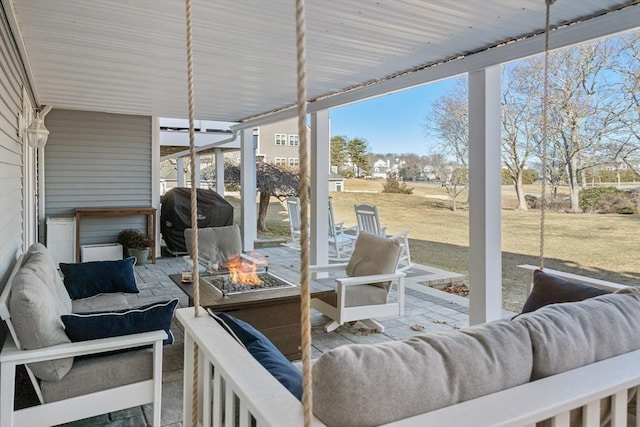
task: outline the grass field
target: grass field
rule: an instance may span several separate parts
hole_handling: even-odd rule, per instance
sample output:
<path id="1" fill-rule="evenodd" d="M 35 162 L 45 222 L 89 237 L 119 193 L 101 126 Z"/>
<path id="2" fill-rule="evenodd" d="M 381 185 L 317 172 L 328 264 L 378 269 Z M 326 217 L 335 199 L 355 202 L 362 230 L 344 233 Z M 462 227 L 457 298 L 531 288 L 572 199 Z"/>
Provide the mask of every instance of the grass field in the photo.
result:
<path id="1" fill-rule="evenodd" d="M 353 180 L 347 180 L 344 193 L 331 193 L 336 221 L 344 221 L 346 226 L 355 224 L 354 203 L 376 204 L 381 221 L 389 233 L 409 230 L 411 254 L 414 262 L 464 274 L 468 274 L 468 229 L 469 213 L 465 203 L 455 212 L 451 211 L 443 188 L 416 182 L 409 187 L 414 187 L 414 195 L 380 194 L 383 180 Z M 545 233 L 545 267 L 562 270 L 632 285 L 640 285 L 640 215 L 607 215 L 546 212 Z M 524 274 L 515 267 L 520 264 L 538 264 L 540 216 L 539 211 L 522 212 L 515 210 L 515 196 L 511 196 L 511 187 L 506 187 L 502 199 L 502 237 L 503 289 L 504 307 L 518 311 L 525 298 Z M 286 209 L 274 198 L 268 216 L 269 233 L 266 237 L 290 237 Z M 532 186 L 528 191 L 540 191 Z"/>

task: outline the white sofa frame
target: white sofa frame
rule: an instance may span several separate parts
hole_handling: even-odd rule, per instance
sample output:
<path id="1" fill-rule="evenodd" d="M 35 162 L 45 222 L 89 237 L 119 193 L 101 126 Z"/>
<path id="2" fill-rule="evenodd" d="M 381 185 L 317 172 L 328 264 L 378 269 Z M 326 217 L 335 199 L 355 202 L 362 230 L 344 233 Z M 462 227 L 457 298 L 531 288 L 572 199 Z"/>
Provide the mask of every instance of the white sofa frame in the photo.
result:
<path id="1" fill-rule="evenodd" d="M 11 289 L 15 275 L 22 264 L 23 255 L 18 255 L 7 283 L 0 296 L 0 316 L 6 323 L 10 333 L 5 342 L 0 355 L 0 427 L 26 426 L 31 427 L 55 425 L 149 403 L 153 405 L 153 426 L 160 426 L 162 379 L 162 364 L 163 340 L 167 338 L 166 332 L 162 330 L 103 339 L 57 345 L 31 350 L 21 350 L 12 324 L 8 304 Z M 152 379 L 50 403 L 45 403 L 37 380 L 27 365 L 36 362 L 87 355 L 139 347 L 153 345 L 153 375 Z M 14 407 L 16 367 L 24 364 L 41 404 L 18 410 Z"/>
<path id="2" fill-rule="evenodd" d="M 600 399 L 612 396 L 611 427 L 627 427 L 628 395 L 640 392 L 640 349 L 536 381 L 388 424 L 388 426 L 459 426 L 472 424 L 477 427 L 490 426 L 513 427 L 519 426 L 534 427 L 536 423 L 548 419 L 557 427 L 569 427 L 569 411 L 583 407 L 584 427 L 600 426 Z M 258 426 L 303 426 L 302 404 L 270 374 L 215 321 L 202 309 L 200 317 L 195 317 L 193 308 L 178 309 L 175 316 L 185 328 L 184 397 L 183 427 L 192 426 L 193 372 L 193 357 L 196 347 L 199 358 L 198 411 L 197 418 L 200 425 L 227 425 L 250 426 L 253 418 Z M 578 278 L 583 283 L 615 290 L 626 286 L 546 269 L 544 270 L 569 280 Z M 640 427 L 640 405 L 636 397 L 635 426 Z M 223 416 L 226 414 L 238 414 L 237 423 Z M 320 420 L 314 419 L 313 426 L 324 426 Z M 529 272 L 536 269 L 532 266 L 520 266 Z"/>

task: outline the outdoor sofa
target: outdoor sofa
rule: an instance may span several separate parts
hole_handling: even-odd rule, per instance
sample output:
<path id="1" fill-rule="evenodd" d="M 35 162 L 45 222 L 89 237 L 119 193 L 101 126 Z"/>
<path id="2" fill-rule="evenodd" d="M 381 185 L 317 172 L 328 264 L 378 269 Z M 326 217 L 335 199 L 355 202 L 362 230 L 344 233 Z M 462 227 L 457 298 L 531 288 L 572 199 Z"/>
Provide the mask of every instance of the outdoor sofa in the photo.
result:
<path id="1" fill-rule="evenodd" d="M 169 329 L 178 299 L 151 304 L 141 307 L 131 307 L 124 294 L 138 292 L 133 267 L 134 259 L 59 265 L 64 274 L 64 282 L 47 248 L 37 242 L 23 255 L 19 255 L 7 283 L 0 296 L 0 315 L 7 325 L 10 333 L 0 354 L 0 426 L 42 426 L 59 424 L 149 403 L 153 405 L 153 425 L 159 426 L 162 376 L 162 346 L 173 338 Z M 19 409 L 14 408 L 16 368 L 24 364 L 41 404 Z"/>
<path id="2" fill-rule="evenodd" d="M 640 385 L 640 289 L 628 288 L 612 283 L 569 275 L 573 279 L 610 288 L 606 294 L 597 288 L 561 280 L 563 273 L 544 270 L 555 274 L 536 273 L 536 283 L 526 305 L 531 311 L 510 319 L 500 320 L 445 334 L 427 334 L 396 342 L 345 345 L 322 354 L 313 364 L 313 391 L 314 425 L 347 426 L 535 426 L 553 425 L 560 426 L 640 426 L 637 391 Z M 238 425 L 251 425 L 254 418 L 258 425 L 302 426 L 303 412 L 300 400 L 301 378 L 284 366 L 264 359 L 268 343 L 256 352 L 250 326 L 232 319 L 228 323 L 216 321 L 206 314 L 194 318 L 192 307 L 178 310 L 176 316 L 185 327 L 185 426 L 192 426 L 191 391 L 193 343 L 197 343 L 201 370 L 200 382 L 211 387 L 199 387 L 198 419 L 206 425 L 212 419 L 216 426 L 233 413 Z"/>

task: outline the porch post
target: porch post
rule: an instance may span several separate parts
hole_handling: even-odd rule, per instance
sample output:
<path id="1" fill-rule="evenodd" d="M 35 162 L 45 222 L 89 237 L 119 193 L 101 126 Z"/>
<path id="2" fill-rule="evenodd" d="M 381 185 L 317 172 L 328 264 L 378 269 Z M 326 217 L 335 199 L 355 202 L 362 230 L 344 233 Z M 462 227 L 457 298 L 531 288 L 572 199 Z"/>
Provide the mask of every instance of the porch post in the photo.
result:
<path id="1" fill-rule="evenodd" d="M 328 184 L 330 137 L 328 110 L 322 110 L 311 114 L 310 163 L 311 204 L 310 233 L 310 263 L 317 265 L 328 265 L 328 196 Z"/>
<path id="2" fill-rule="evenodd" d="M 252 128 L 246 128 L 241 131 L 241 223 L 243 251 L 252 251 L 254 248 L 254 243 L 257 236 L 257 213 L 256 198 L 257 194 L 256 179 L 256 155 L 253 140 L 253 133 Z"/>
<path id="3" fill-rule="evenodd" d="M 497 65 L 469 73 L 469 213 L 469 267 L 470 301 L 470 324 L 482 323 L 502 318 L 502 292 L 501 235 L 501 182 L 500 123 L 501 66 Z"/>
<path id="4" fill-rule="evenodd" d="M 160 140 L 159 136 L 160 130 L 159 119 L 156 115 L 151 117 L 152 125 L 152 133 L 151 166 L 151 182 L 153 183 L 151 191 L 151 206 L 157 209 L 155 215 L 155 228 L 154 232 L 155 250 L 155 254 L 161 254 L 160 221 L 159 214 L 160 216 Z"/>
<path id="5" fill-rule="evenodd" d="M 194 160 L 194 164 L 191 166 L 194 168 L 195 172 L 195 182 L 191 185 L 196 188 L 200 188 L 201 180 L 201 158 L 199 153 L 196 153 L 195 159 Z"/>
<path id="6" fill-rule="evenodd" d="M 225 191 L 224 180 L 224 151 L 221 149 L 217 149 L 214 151 L 215 155 L 216 181 L 216 192 L 222 196 L 224 196 Z"/>
<path id="7" fill-rule="evenodd" d="M 179 187 L 185 187 L 184 174 L 185 173 L 184 168 L 184 158 L 179 156 L 176 160 L 177 164 L 177 179 L 176 186 Z"/>

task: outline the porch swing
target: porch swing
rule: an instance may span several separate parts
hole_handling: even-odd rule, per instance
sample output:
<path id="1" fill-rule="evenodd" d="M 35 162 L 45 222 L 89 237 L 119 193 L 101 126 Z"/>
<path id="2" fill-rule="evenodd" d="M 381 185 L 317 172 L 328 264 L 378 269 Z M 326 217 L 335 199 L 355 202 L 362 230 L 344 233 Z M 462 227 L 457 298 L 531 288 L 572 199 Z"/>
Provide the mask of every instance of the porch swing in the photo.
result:
<path id="1" fill-rule="evenodd" d="M 184 403 L 183 425 L 187 426 L 256 425 L 286 426 L 339 425 L 454 426 L 531 426 L 551 418 L 556 426 L 570 426 L 580 418 L 591 427 L 610 420 L 613 426 L 626 426 L 630 400 L 635 399 L 635 426 L 640 427 L 640 410 L 635 393 L 640 386 L 640 292 L 616 284 L 558 272 L 553 273 L 571 280 L 620 291 L 629 295 L 608 295 L 579 303 L 559 304 L 521 317 L 517 321 L 503 320 L 473 327 L 448 336 L 427 335 L 389 343 L 340 347 L 323 354 L 315 363 L 313 369 L 316 384 L 312 384 L 309 281 L 308 188 L 307 167 L 305 39 L 304 0 L 296 0 L 297 68 L 297 97 L 300 160 L 301 234 L 302 386 L 301 402 L 249 353 L 247 344 L 208 316 L 200 316 L 198 286 L 194 287 L 194 309 L 179 309 L 176 315 L 185 328 Z M 541 344 L 552 346 L 555 341 L 526 329 L 533 325 L 544 329 L 544 324 L 567 315 L 569 331 L 577 322 L 586 340 L 582 345 L 598 347 L 596 357 L 587 360 L 579 354 L 570 353 L 571 365 L 564 358 L 540 348 L 536 357 L 547 356 L 546 363 L 558 371 L 537 372 L 531 352 L 535 334 Z M 194 133 L 193 69 L 191 31 L 191 0 L 186 0 L 190 155 L 195 156 Z M 546 6 L 543 117 L 543 172 L 546 168 L 548 61 L 550 24 L 549 13 L 554 0 L 545 0 Z M 544 234 L 545 206 L 542 202 L 540 225 L 540 265 L 530 269 L 544 269 Z M 612 333 L 603 335 L 597 322 L 587 320 L 590 315 L 607 320 Z M 610 415 L 600 415 L 600 399 L 610 396 Z M 196 263 L 198 258 L 198 242 L 195 234 L 191 251 Z M 624 346 L 610 339 L 617 333 L 624 338 Z M 197 212 L 195 193 L 193 189 L 191 213 Z M 193 282 L 199 284 L 198 269 L 194 269 Z M 544 202 L 546 186 L 543 178 L 541 196 Z M 473 368 L 474 375 L 458 375 Z M 605 344 L 589 342 L 596 336 Z M 429 359 L 412 358 L 416 352 Z M 468 366 L 479 358 L 481 366 Z M 488 362 L 482 359 L 482 351 L 487 352 Z M 449 392 L 450 402 L 440 399 Z M 198 226 L 193 215 L 193 229 Z"/>

